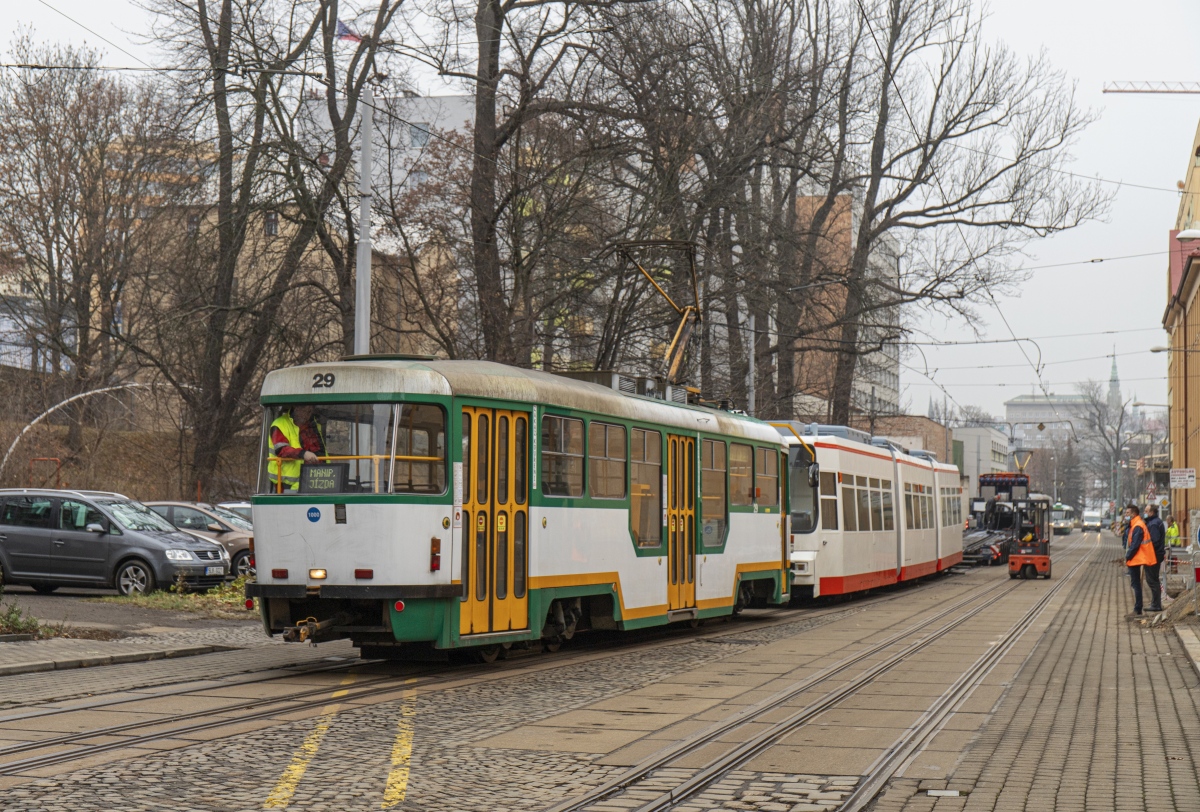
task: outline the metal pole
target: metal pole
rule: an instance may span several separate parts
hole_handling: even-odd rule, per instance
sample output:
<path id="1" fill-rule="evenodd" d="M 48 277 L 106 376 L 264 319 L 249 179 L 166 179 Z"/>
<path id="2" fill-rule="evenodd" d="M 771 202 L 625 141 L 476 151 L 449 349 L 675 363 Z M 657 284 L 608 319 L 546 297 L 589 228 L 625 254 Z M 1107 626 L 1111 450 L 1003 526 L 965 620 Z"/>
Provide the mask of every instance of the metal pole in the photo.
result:
<path id="1" fill-rule="evenodd" d="M 369 81 L 364 84 L 364 93 L 361 103 L 361 124 L 360 171 L 359 188 L 360 196 L 359 235 L 357 247 L 355 284 L 355 317 L 354 352 L 357 356 L 370 354 L 371 312 L 371 263 L 372 255 L 370 229 L 372 201 L 372 139 L 374 99 L 371 85 Z"/>
<path id="2" fill-rule="evenodd" d="M 756 345 L 755 316 L 751 314 L 748 320 L 750 339 L 748 375 L 748 414 L 754 417 L 756 409 L 756 386 L 755 365 Z"/>

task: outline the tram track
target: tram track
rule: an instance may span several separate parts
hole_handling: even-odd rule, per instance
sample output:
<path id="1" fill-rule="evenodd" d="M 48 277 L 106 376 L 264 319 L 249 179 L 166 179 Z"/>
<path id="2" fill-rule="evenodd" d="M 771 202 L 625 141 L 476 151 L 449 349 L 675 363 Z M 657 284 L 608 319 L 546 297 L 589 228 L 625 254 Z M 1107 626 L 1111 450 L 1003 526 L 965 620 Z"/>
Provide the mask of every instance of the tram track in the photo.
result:
<path id="1" fill-rule="evenodd" d="M 651 640 L 630 641 L 626 636 L 608 639 L 549 657 L 517 657 L 498 667 L 492 665 L 439 667 L 427 670 L 385 676 L 341 688 L 338 704 L 353 707 L 363 700 L 434 685 L 449 690 L 535 672 L 563 668 L 604 657 L 722 638 L 745 634 L 748 626 L 754 631 L 795 623 L 806 623 L 805 632 L 893 601 L 912 597 L 912 589 L 868 598 L 853 603 L 803 614 L 788 606 L 762 612 L 723 628 L 681 635 L 679 629 L 655 629 Z M 0 775 L 11 775 L 88 758 L 106 752 L 269 718 L 298 709 L 294 706 L 309 700 L 324 700 L 330 695 L 331 685 L 277 696 L 244 700 L 172 717 L 142 720 L 98 728 L 0 748 Z M 71 707 L 49 709 L 0 717 L 0 724 L 116 707 L 169 698 L 201 696 L 217 687 L 245 687 L 318 674 L 348 673 L 387 661 L 357 660 L 349 662 L 254 680 L 235 681 L 226 686 L 203 685 L 174 692 L 160 692 Z M 73 745 L 75 749 L 8 761 L 4 758 Z M 978 599 L 979 593 L 973 592 L 954 606 Z M 91 743 L 87 740 L 112 736 L 119 740 Z M 1004 581 L 984 592 L 1011 585 Z M 157 728 L 140 736 L 138 731 Z"/>
<path id="2" fill-rule="evenodd" d="M 975 593 L 777 693 L 658 752 L 583 795 L 548 808 L 545 812 L 580 812 L 634 789 L 652 774 L 750 724 L 761 725 L 763 715 L 779 709 L 791 699 L 843 674 L 858 664 L 877 655 L 982 598 L 983 602 L 802 708 L 742 742 L 666 792 L 655 789 L 656 798 L 634 808 L 638 812 L 661 812 L 685 802 L 779 741 L 856 694 L 885 673 L 906 662 L 965 623 L 981 614 L 1018 589 L 1023 582 L 1005 580 L 981 592 Z M 940 727 L 941 723 L 1019 639 L 1028 626 L 1096 553 L 1092 548 L 1011 627 L 1003 639 L 972 665 L 872 767 L 838 812 L 855 812 L 864 808 L 903 763 Z M 1061 552 L 1068 553 L 1084 545 L 1082 538 Z"/>

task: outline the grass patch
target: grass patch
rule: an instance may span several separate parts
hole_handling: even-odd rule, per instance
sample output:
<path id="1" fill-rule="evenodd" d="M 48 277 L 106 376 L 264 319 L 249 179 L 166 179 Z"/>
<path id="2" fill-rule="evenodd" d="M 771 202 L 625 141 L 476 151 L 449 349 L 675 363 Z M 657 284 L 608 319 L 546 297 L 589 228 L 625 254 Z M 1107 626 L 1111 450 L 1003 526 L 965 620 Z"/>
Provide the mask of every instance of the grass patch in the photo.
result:
<path id="1" fill-rule="evenodd" d="M 257 617 L 257 608 L 248 610 L 245 606 L 245 577 L 240 577 L 233 581 L 224 583 L 205 592 L 187 591 L 174 584 L 167 589 L 141 595 L 100 597 L 93 600 L 167 611 L 187 612 L 209 617 L 237 619 L 252 619 Z"/>
<path id="2" fill-rule="evenodd" d="M 97 639 L 114 639 L 106 635 L 124 636 L 119 633 L 114 633 L 96 629 L 75 629 L 63 623 L 44 624 L 21 609 L 12 597 L 6 602 L 0 604 L 0 635 L 32 635 L 38 639 L 61 637 Z M 0 595 L 3 595 L 3 585 L 0 583 Z"/>

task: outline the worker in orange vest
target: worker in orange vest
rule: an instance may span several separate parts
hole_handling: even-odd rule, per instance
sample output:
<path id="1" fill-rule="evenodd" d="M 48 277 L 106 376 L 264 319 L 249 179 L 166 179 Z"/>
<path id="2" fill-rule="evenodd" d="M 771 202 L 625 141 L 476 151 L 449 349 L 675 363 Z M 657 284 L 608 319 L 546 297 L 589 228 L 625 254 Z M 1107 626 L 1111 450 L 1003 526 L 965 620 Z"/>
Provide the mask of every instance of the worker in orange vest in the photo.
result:
<path id="1" fill-rule="evenodd" d="M 1155 565 L 1157 560 L 1148 527 L 1141 517 L 1139 508 L 1134 504 L 1129 504 L 1124 512 L 1129 523 L 1129 528 L 1126 544 L 1125 562 L 1128 570 L 1135 601 L 1134 611 L 1126 616 L 1127 620 L 1143 616 L 1143 602 L 1142 583 L 1143 567 Z"/>

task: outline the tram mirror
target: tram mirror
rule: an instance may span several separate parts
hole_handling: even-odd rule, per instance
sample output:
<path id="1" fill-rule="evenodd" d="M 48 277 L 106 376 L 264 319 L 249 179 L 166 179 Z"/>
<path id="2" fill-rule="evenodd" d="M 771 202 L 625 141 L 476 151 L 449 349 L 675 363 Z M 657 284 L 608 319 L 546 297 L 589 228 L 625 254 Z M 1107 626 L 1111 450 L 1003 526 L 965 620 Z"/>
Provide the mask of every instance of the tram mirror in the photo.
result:
<path id="1" fill-rule="evenodd" d="M 813 461 L 808 468 L 808 483 L 810 487 L 816 488 L 819 482 L 820 472 L 819 464 Z"/>

